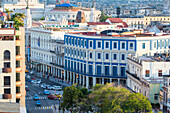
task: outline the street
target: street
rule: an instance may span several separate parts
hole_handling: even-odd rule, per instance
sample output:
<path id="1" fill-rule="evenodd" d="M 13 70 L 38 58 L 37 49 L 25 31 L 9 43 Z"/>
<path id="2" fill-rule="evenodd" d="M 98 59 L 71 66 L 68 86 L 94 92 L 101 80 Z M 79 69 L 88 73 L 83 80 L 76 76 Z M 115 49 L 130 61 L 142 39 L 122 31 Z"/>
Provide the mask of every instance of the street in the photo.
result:
<path id="1" fill-rule="evenodd" d="M 46 94 L 45 96 L 43 93 L 44 89 L 38 86 L 40 85 L 36 84 L 33 84 L 29 82 L 26 82 L 26 86 L 28 86 L 30 90 L 31 91 L 27 91 L 26 96 L 26 104 L 27 112 L 30 113 L 52 113 L 56 112 L 54 110 L 54 105 L 55 105 L 57 110 L 58 110 L 59 102 L 59 100 L 58 99 L 54 100 L 48 99 Z M 60 85 L 55 82 L 51 81 L 50 81 L 45 78 L 40 77 L 36 77 L 36 78 L 40 78 L 42 81 L 42 83 L 45 83 L 49 85 L 55 85 L 59 86 Z M 41 103 L 41 104 L 40 108 L 39 105 L 37 108 L 36 103 L 36 102 L 33 98 L 33 97 L 35 94 L 39 96 L 39 99 Z M 50 93 L 54 93 L 55 91 L 53 90 L 49 90 Z M 58 93 L 62 94 L 62 91 L 56 91 L 57 94 Z M 31 76 L 33 76 L 32 74 Z"/>

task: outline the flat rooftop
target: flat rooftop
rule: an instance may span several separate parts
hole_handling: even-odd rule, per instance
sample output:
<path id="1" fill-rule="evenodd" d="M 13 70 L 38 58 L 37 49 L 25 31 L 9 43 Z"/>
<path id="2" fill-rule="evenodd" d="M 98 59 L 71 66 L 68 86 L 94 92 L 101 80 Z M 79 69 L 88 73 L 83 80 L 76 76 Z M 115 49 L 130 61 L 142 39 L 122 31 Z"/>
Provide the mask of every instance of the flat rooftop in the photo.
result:
<path id="1" fill-rule="evenodd" d="M 9 113 L 7 112 L 15 113 L 19 113 L 20 111 L 20 104 L 18 103 L 14 103 L 4 102 L 0 102 L 0 112 L 5 112 Z"/>

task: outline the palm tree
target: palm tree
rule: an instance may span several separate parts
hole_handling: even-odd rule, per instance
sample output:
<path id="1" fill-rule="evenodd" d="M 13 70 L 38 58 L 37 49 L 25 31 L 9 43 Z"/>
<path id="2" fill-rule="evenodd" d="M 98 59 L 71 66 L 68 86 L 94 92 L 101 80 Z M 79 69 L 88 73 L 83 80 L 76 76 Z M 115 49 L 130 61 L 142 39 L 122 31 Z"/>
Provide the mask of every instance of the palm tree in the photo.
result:
<path id="1" fill-rule="evenodd" d="M 12 19 L 11 18 L 10 14 L 14 11 L 7 9 L 5 9 L 5 13 L 7 13 L 8 14 L 7 19 L 8 20 Z"/>

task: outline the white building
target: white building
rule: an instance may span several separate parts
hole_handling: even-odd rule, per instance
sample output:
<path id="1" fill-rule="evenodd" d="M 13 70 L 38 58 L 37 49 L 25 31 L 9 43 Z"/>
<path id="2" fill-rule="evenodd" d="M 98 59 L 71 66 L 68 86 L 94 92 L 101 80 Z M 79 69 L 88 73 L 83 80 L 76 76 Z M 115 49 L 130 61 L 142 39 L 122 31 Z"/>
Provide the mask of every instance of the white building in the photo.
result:
<path id="1" fill-rule="evenodd" d="M 3 10 L 7 9 L 12 10 L 14 10 L 26 8 L 27 4 L 26 0 L 3 0 L 2 3 Z M 44 8 L 44 4 L 39 4 L 38 0 L 28 0 L 29 7 L 32 8 Z"/>
<path id="2" fill-rule="evenodd" d="M 127 86 L 133 91 L 142 93 L 150 99 L 151 103 L 155 104 L 158 103 L 159 103 L 159 92 L 163 83 L 163 75 L 167 75 L 170 74 L 170 67 L 169 56 L 166 55 L 168 54 L 155 54 L 155 56 L 148 56 L 136 57 L 129 55 L 129 57 L 127 59 L 127 72 L 126 70 L 127 78 Z M 146 83 L 148 86 L 150 87 L 146 87 Z"/>

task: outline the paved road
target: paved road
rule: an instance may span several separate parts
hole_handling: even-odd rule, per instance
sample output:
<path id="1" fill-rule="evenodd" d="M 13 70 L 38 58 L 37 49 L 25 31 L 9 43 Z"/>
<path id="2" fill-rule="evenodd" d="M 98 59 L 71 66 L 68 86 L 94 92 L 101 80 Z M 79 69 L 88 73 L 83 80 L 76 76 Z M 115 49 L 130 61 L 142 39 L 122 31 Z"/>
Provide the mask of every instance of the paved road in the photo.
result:
<path id="1" fill-rule="evenodd" d="M 48 99 L 46 95 L 43 94 L 44 89 L 40 87 L 36 84 L 32 84 L 28 82 L 26 82 L 26 85 L 29 87 L 30 91 L 27 91 L 26 99 L 26 103 L 27 111 L 29 113 L 54 113 L 54 103 L 58 108 L 59 102 L 59 100 L 52 100 Z M 36 93 L 39 96 L 41 104 L 41 107 L 37 107 L 36 105 L 36 101 L 33 100 L 33 97 Z M 50 85 L 60 85 L 56 83 L 43 78 L 42 77 L 42 82 Z M 39 78 L 41 77 L 36 77 Z"/>

